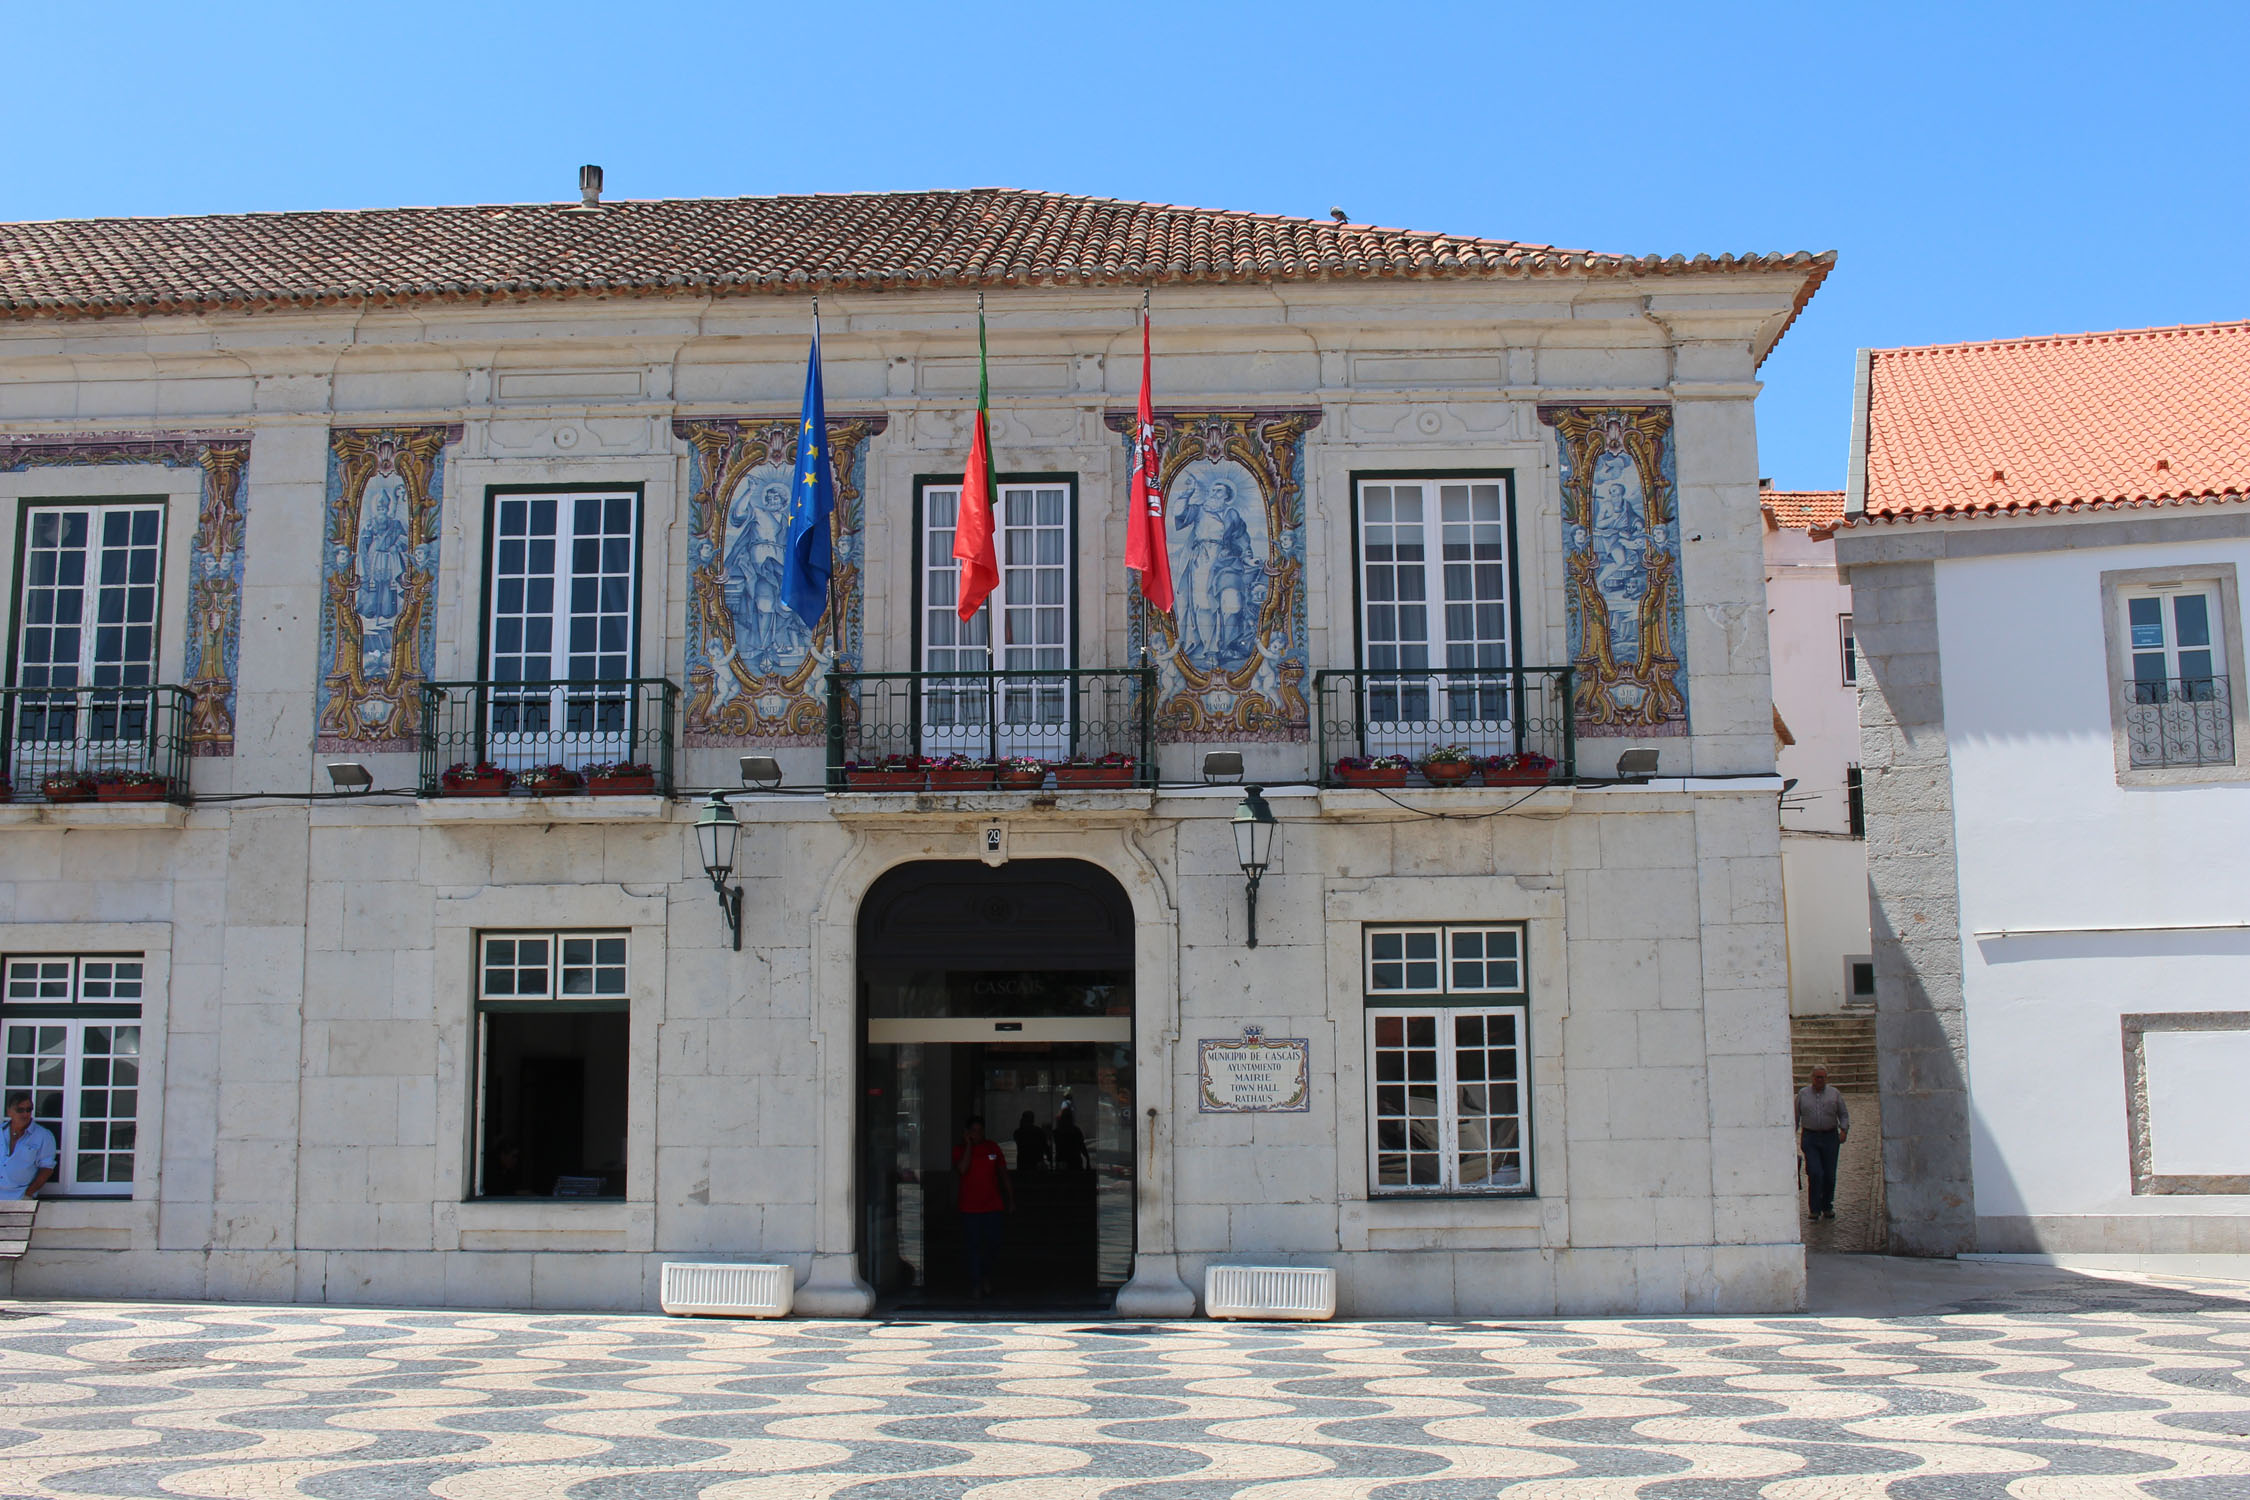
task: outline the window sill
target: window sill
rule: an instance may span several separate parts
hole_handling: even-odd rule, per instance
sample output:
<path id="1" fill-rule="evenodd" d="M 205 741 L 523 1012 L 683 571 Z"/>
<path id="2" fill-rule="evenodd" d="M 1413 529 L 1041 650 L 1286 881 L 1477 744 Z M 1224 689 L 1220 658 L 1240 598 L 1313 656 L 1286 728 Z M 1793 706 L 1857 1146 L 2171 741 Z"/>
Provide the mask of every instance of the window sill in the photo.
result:
<path id="1" fill-rule="evenodd" d="M 2250 769 L 2238 764 L 2215 764 L 2198 766 L 2121 768 L 2117 772 L 2117 784 L 2125 788 L 2250 782 Z"/>
<path id="2" fill-rule="evenodd" d="M 0 826 L 43 826 L 176 829 L 184 827 L 189 808 L 172 802 L 92 802 L 74 803 L 0 803 Z"/>
<path id="3" fill-rule="evenodd" d="M 34 1224 L 32 1245 L 35 1250 L 127 1250 L 133 1248 L 137 1230 L 145 1237 L 153 1232 L 155 1215 L 152 1203 L 138 1203 L 129 1196 L 60 1195 L 42 1194 Z"/>
<path id="4" fill-rule="evenodd" d="M 463 824 L 594 823 L 661 821 L 670 817 L 671 798 L 658 794 L 609 796 L 473 796 L 417 798 L 417 806 L 427 822 Z"/>
<path id="5" fill-rule="evenodd" d="M 1454 1194 L 1371 1198 L 1344 1205 L 1343 1224 L 1347 1240 L 1357 1240 L 1369 1250 L 1501 1250 L 1535 1248 L 1543 1243 L 1547 1205 L 1530 1193 Z"/>
<path id="6" fill-rule="evenodd" d="M 464 1201 L 453 1212 L 461 1250 L 485 1251 L 605 1251 L 647 1248 L 634 1241 L 647 1239 L 646 1228 L 651 1220 L 650 1205 L 619 1199 L 487 1198 Z"/>

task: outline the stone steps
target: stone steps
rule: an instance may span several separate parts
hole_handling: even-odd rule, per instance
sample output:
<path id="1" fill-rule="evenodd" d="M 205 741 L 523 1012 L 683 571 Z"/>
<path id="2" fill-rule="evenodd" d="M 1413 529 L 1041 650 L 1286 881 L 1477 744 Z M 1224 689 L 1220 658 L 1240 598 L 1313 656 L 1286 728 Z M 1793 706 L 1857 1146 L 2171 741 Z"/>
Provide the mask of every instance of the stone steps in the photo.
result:
<path id="1" fill-rule="evenodd" d="M 1816 1014 L 1791 1017 L 1792 1073 L 1796 1087 L 1808 1084 L 1811 1069 L 1817 1062 L 1828 1066 L 1830 1086 L 1844 1093 L 1875 1093 L 1878 1087 L 1874 1016 L 1870 1014 Z"/>

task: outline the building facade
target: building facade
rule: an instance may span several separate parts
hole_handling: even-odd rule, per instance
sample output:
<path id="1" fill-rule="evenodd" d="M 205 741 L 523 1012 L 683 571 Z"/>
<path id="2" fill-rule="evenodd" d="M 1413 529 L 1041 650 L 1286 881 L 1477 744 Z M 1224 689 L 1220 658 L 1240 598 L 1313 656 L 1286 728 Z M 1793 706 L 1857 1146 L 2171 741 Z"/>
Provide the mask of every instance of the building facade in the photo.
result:
<path id="1" fill-rule="evenodd" d="M 2238 1254 L 2250 1249 L 2250 1135 L 2232 1098 L 2250 1067 L 2250 929 L 2243 921 L 2241 845 L 2250 828 L 2250 762 L 2245 761 L 2238 575 L 2250 562 L 2250 326 L 2238 323 L 1863 353 L 1847 519 L 1835 546 L 1851 582 L 1858 657 L 1891 1244 L 1910 1253 Z"/>
<path id="2" fill-rule="evenodd" d="M 1860 785 L 1856 655 L 1849 590 L 1836 564 L 1834 534 L 1842 519 L 1844 492 L 1793 492 L 1762 490 L 1778 771 L 1787 785 L 1780 806 L 1791 1015 L 1828 1015 L 1871 1007 L 1875 991 L 1868 938 L 1864 813 Z"/>
<path id="3" fill-rule="evenodd" d="M 849 1315 L 968 1296 L 952 1149 L 977 1113 L 1016 1169 L 996 1291 L 1020 1304 L 1184 1315 L 1212 1261 L 1334 1265 L 1346 1314 L 1777 1309 L 1800 1303 L 1754 411 L 1757 366 L 1820 283 L 1828 257 L 1636 259 L 1325 223 L 988 191 L 12 225 L 0 336 L 0 559 L 14 590 L 1 920 L 10 1087 L 30 1082 L 70 1149 L 15 1291 L 646 1308 L 665 1259 L 788 1261 L 803 1312 Z M 811 630 L 783 604 L 781 571 L 816 295 L 837 500 L 831 606 Z M 1139 604 L 1120 565 L 1145 287 L 1176 610 Z M 988 323 L 1002 583 L 985 612 L 960 619 L 952 542 L 977 381 L 979 298 Z M 1237 752 L 1279 822 L 1253 918 L 1231 824 L 1244 792 L 1211 752 Z M 714 787 L 738 818 L 739 949 L 690 827 Z M 1419 761 L 1454 744 L 1486 768 L 1465 787 L 1430 784 Z M 1657 751 L 1653 775 L 1616 774 L 1630 748 Z"/>

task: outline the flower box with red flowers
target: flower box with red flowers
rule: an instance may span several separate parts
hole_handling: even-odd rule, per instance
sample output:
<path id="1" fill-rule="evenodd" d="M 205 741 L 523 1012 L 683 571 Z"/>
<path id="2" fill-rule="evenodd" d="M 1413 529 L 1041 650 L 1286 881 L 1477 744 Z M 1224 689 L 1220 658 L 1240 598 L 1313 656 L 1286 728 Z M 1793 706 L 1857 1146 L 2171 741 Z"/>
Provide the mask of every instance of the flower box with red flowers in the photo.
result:
<path id="1" fill-rule="evenodd" d="M 73 803 L 93 801 L 98 797 L 98 785 L 92 776 L 74 772 L 47 776 L 41 782 L 41 794 L 48 803 Z"/>
<path id="2" fill-rule="evenodd" d="M 1135 758 L 1120 752 L 1113 752 L 1093 760 L 1073 760 L 1048 765 L 1058 789 L 1128 788 L 1134 783 Z"/>
<path id="3" fill-rule="evenodd" d="M 1527 751 L 1503 756 L 1491 757 L 1480 763 L 1484 784 L 1488 786 L 1543 786 L 1553 779 L 1559 762 L 1536 752 Z"/>
<path id="4" fill-rule="evenodd" d="M 568 795 L 581 792 L 584 787 L 584 778 L 578 773 L 558 763 L 525 769 L 514 777 L 517 786 L 534 796 Z"/>
<path id="5" fill-rule="evenodd" d="M 875 762 L 846 764 L 845 781 L 848 789 L 856 791 L 920 791 L 926 784 L 929 764 L 923 757 L 911 755 L 894 755 Z"/>
<path id="6" fill-rule="evenodd" d="M 108 802 L 138 802 L 163 800 L 171 790 L 168 778 L 149 772 L 99 773 L 95 778 L 97 800 Z"/>
<path id="7" fill-rule="evenodd" d="M 997 769 L 993 763 L 957 755 L 934 761 L 928 766 L 928 785 L 932 791 L 952 791 L 990 789 L 994 784 Z"/>
<path id="8" fill-rule="evenodd" d="M 439 779 L 441 795 L 451 797 L 493 797 L 506 795 L 512 779 L 507 770 L 486 760 L 475 763 L 457 763 L 442 772 Z"/>
<path id="9" fill-rule="evenodd" d="M 1335 765 L 1336 779 L 1342 786 L 1364 788 L 1395 788 L 1404 786 L 1412 763 L 1405 756 L 1382 756 L 1374 757 L 1356 756 L 1340 758 Z"/>
<path id="10" fill-rule="evenodd" d="M 650 764 L 629 762 L 591 764 L 582 769 L 586 793 L 596 796 L 652 795 L 657 791 L 654 767 Z"/>

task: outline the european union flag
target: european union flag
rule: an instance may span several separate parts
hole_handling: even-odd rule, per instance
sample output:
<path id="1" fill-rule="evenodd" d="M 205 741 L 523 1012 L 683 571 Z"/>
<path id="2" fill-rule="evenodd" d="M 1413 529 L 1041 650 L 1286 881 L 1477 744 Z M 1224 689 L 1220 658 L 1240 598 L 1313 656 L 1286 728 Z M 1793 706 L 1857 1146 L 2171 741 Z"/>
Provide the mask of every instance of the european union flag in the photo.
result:
<path id="1" fill-rule="evenodd" d="M 828 605 L 832 569 L 831 519 L 835 497 L 824 412 L 817 317 L 810 349 L 800 426 L 798 455 L 792 487 L 782 578 L 783 601 L 814 632 Z"/>

